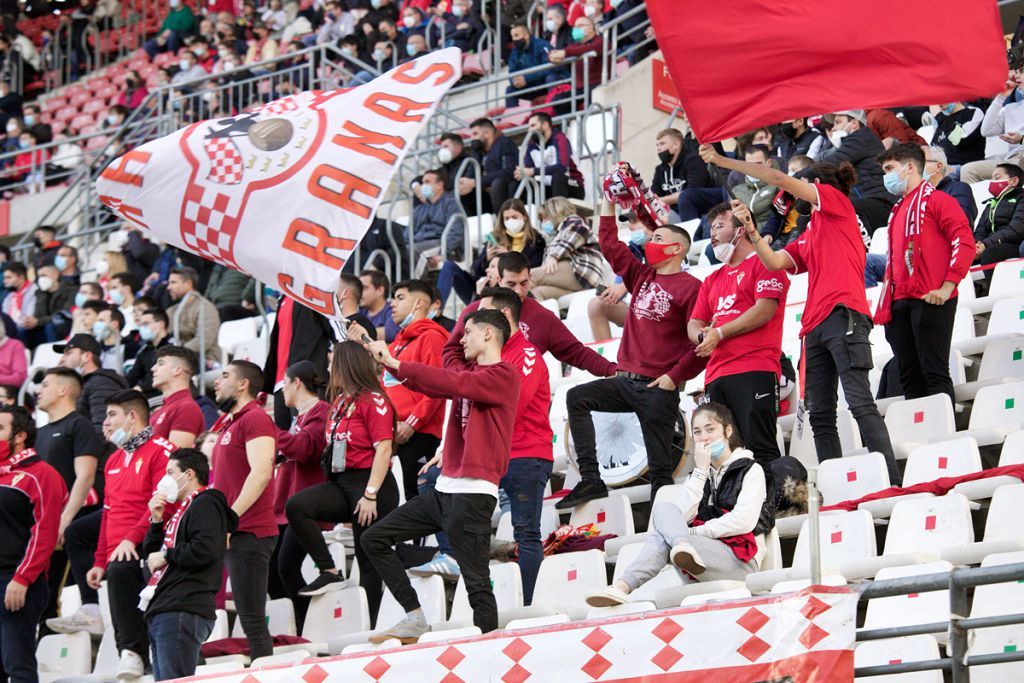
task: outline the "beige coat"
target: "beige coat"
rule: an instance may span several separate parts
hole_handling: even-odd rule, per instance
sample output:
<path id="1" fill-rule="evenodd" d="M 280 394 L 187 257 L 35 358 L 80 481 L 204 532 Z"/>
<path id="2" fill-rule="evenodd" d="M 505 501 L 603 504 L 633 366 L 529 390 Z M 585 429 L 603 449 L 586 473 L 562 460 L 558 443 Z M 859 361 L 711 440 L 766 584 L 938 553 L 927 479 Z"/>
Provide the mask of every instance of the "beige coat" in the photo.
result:
<path id="1" fill-rule="evenodd" d="M 188 294 L 181 302 L 171 307 L 167 312 L 170 320 L 171 332 L 181 345 L 199 354 L 200 350 L 199 328 L 201 313 L 204 330 L 205 354 L 206 360 L 221 361 L 221 351 L 217 345 L 220 322 L 218 311 L 212 303 L 195 291 Z M 179 308 L 182 312 L 175 326 Z"/>

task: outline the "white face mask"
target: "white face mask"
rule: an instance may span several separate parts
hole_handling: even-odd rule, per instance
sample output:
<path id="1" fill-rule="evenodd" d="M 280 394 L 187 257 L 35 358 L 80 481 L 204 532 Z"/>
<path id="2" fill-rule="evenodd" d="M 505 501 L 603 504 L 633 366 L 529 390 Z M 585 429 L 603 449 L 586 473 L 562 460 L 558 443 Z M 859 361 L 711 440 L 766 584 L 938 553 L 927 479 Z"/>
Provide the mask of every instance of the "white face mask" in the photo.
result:
<path id="1" fill-rule="evenodd" d="M 48 291 L 53 285 L 53 279 L 49 277 L 45 276 L 40 276 L 37 281 L 38 287 L 44 291 Z"/>
<path id="2" fill-rule="evenodd" d="M 504 221 L 505 231 L 510 235 L 517 235 L 523 232 L 525 225 L 525 221 L 522 219 L 507 219 Z"/>
<path id="3" fill-rule="evenodd" d="M 175 478 L 167 473 L 158 483 L 156 487 L 156 492 L 164 495 L 167 503 L 172 503 L 177 502 L 179 490 L 177 482 L 179 477 Z"/>
<path id="4" fill-rule="evenodd" d="M 722 263 L 726 263 L 730 260 L 735 248 L 735 244 L 729 243 L 718 244 L 713 250 L 716 258 Z"/>
<path id="5" fill-rule="evenodd" d="M 110 268 L 108 260 L 102 260 L 97 263 L 95 269 L 98 275 L 104 275 L 108 273 Z"/>
<path id="6" fill-rule="evenodd" d="M 585 16 L 589 18 L 593 18 L 597 13 L 597 9 L 593 6 L 585 6 L 584 11 Z"/>
<path id="7" fill-rule="evenodd" d="M 405 27 L 410 29 L 418 25 L 417 19 L 413 16 L 405 16 L 403 19 L 403 23 Z"/>
<path id="8" fill-rule="evenodd" d="M 449 163 L 453 159 L 452 152 L 447 148 L 441 147 L 438 152 L 437 156 L 440 163 L 445 164 Z"/>
<path id="9" fill-rule="evenodd" d="M 834 147 L 839 147 L 842 141 L 845 137 L 849 135 L 848 131 L 842 130 L 833 130 L 830 135 L 829 138 L 832 143 Z"/>

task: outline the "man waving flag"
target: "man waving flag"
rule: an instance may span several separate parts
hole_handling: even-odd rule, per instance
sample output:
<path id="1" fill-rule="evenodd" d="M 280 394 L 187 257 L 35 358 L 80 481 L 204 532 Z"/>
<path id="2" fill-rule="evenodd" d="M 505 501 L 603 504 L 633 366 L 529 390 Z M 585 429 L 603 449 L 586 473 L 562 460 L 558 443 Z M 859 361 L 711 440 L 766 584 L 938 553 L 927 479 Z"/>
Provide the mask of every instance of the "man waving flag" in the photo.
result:
<path id="1" fill-rule="evenodd" d="M 445 93 L 461 77 L 461 51 L 449 47 L 404 64 L 355 89 L 304 93 L 288 96 L 230 118 L 202 121 L 129 151 L 108 166 L 96 182 L 101 201 L 121 217 L 150 231 L 154 237 L 207 259 L 251 275 L 326 316 L 341 317 L 333 294 L 340 270 L 365 233 L 397 167 Z"/>
<path id="2" fill-rule="evenodd" d="M 746 0 L 698 3 L 675 0 L 648 0 L 647 7 L 659 44 L 694 133 L 701 142 L 712 142 L 794 118 L 843 110 L 943 103 L 989 97 L 1003 87 L 1007 73 L 1006 50 L 995 0 L 961 0 L 955 3 L 937 3 L 932 0 L 816 0 Z"/>

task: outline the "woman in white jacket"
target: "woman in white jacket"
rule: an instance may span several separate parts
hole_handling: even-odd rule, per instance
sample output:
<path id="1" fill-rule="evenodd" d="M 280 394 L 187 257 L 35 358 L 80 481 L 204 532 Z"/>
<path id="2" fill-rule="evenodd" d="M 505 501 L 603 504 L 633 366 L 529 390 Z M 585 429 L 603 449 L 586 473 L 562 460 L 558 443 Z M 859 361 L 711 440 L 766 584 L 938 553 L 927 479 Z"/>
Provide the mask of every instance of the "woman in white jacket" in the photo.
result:
<path id="1" fill-rule="evenodd" d="M 696 581 L 741 580 L 749 573 L 758 571 L 765 551 L 764 536 L 774 525 L 774 499 L 766 495 L 771 486 L 771 476 L 754 460 L 750 451 L 743 449 L 730 410 L 721 404 L 709 403 L 699 407 L 693 415 L 694 469 L 686 480 L 683 495 L 675 502 L 659 502 L 652 507 L 651 528 L 644 549 L 635 561 L 610 588 L 588 592 L 587 603 L 598 608 L 630 602 L 629 593 L 655 577 L 669 561 Z"/>

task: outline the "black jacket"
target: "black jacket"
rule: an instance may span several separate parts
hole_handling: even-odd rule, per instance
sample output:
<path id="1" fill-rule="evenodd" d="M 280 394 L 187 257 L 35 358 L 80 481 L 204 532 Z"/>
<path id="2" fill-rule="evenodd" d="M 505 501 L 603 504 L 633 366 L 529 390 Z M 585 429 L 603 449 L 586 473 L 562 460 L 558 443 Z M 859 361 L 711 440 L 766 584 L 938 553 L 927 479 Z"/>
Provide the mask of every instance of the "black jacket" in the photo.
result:
<path id="1" fill-rule="evenodd" d="M 162 393 L 153 388 L 152 368 L 156 361 L 156 352 L 160 348 L 171 344 L 171 336 L 167 335 L 156 346 L 148 342 L 141 347 L 135 357 L 134 363 L 126 374 L 126 379 L 130 387 L 138 386 L 148 400 Z"/>
<path id="2" fill-rule="evenodd" d="M 697 518 L 705 522 L 720 517 L 735 508 L 742 486 L 743 480 L 748 470 L 754 466 L 761 467 L 752 457 L 738 458 L 728 465 L 718 482 L 717 490 L 713 490 L 710 478 L 705 481 L 704 492 L 698 508 Z M 775 525 L 775 512 L 776 500 L 773 474 L 771 470 L 763 468 L 766 482 L 766 497 L 757 523 L 753 531 L 754 536 L 769 532 Z"/>
<path id="3" fill-rule="evenodd" d="M 655 195 L 662 197 L 675 193 L 688 188 L 696 188 L 711 187 L 712 183 L 707 167 L 699 156 L 690 152 L 685 148 L 681 148 L 680 153 L 674 164 L 666 163 L 660 163 L 655 167 L 651 188 Z"/>
<path id="4" fill-rule="evenodd" d="M 159 246 L 150 241 L 138 231 L 134 230 L 128 232 L 127 240 L 121 249 L 125 257 L 128 271 L 142 283 L 151 272 L 160 255 L 160 250 Z"/>
<path id="5" fill-rule="evenodd" d="M 1024 240 L 1024 189 L 1018 187 L 1006 192 L 998 198 L 992 198 L 986 202 L 981 211 L 981 216 L 974 231 L 975 241 L 983 244 L 988 247 L 1001 243 L 1020 245 Z"/>
<path id="6" fill-rule="evenodd" d="M 789 161 L 793 156 L 807 155 L 811 147 L 822 135 L 814 128 L 810 128 L 797 138 L 793 139 L 783 136 L 778 148 L 779 156 L 786 165 Z"/>
<path id="7" fill-rule="evenodd" d="M 483 172 L 482 184 L 484 188 L 489 188 L 494 181 L 507 183 L 514 180 L 514 171 L 518 164 L 519 152 L 517 145 L 508 137 L 504 135 L 498 135 L 489 151 L 485 153 L 482 160 Z M 496 211 L 500 207 L 493 207 Z"/>
<path id="8" fill-rule="evenodd" d="M 124 377 L 112 370 L 102 368 L 83 377 L 83 388 L 76 405 L 76 411 L 91 421 L 97 432 L 101 432 L 106 410 L 106 400 L 115 393 L 130 387 Z"/>
<path id="9" fill-rule="evenodd" d="M 946 176 L 937 184 L 936 189 L 946 193 L 955 198 L 963 210 L 972 226 L 976 224 L 978 212 L 978 208 L 970 185 L 961 181 L 955 180 L 950 176 Z"/>
<path id="10" fill-rule="evenodd" d="M 78 288 L 74 283 L 61 278 L 55 291 L 48 292 L 37 289 L 35 310 L 34 315 L 39 327 L 44 327 L 52 321 L 55 315 L 62 314 L 64 323 L 70 327 L 72 317 L 70 310 L 73 304 Z"/>
<path id="11" fill-rule="evenodd" d="M 982 135 L 980 124 L 968 135 L 961 137 L 956 145 L 949 139 L 958 125 L 962 126 L 973 120 L 978 110 L 973 107 L 965 107 L 964 109 L 949 116 L 940 113 L 935 116 L 936 124 L 932 144 L 944 149 L 949 165 L 961 165 L 985 158 L 986 138 Z"/>
<path id="12" fill-rule="evenodd" d="M 320 377 L 327 377 L 327 354 L 334 341 L 334 334 L 328 318 L 299 303 L 295 302 L 292 308 L 292 337 L 286 364 L 290 365 L 301 360 L 308 360 L 314 363 Z M 279 322 L 277 318 L 271 331 L 266 363 L 263 370 L 264 382 L 263 390 L 269 394 L 274 393 L 274 386 L 277 373 L 277 352 L 279 332 Z M 367 329 L 372 335 L 374 326 L 370 325 Z M 284 298 L 279 299 L 278 310 Z M 364 325 L 366 321 L 357 321 Z"/>
<path id="13" fill-rule="evenodd" d="M 147 618 L 159 613 L 174 611 L 187 612 L 211 620 L 215 618 L 215 597 L 221 585 L 227 534 L 234 532 L 238 524 L 238 517 L 230 507 L 224 494 L 218 490 L 208 488 L 197 495 L 180 520 L 173 547 L 166 551 L 167 566 L 145 613 Z M 163 523 L 151 525 L 143 542 L 143 551 L 146 556 L 161 549 L 165 531 Z"/>
<path id="14" fill-rule="evenodd" d="M 843 161 L 849 161 L 855 168 L 857 180 L 854 190 L 854 197 L 883 196 L 895 200 L 886 190 L 882 182 L 883 171 L 876 157 L 886 151 L 880 139 L 870 128 L 864 126 L 844 137 L 839 147 L 830 147 L 822 151 L 817 162 L 838 165 Z"/>

